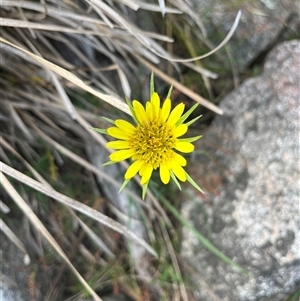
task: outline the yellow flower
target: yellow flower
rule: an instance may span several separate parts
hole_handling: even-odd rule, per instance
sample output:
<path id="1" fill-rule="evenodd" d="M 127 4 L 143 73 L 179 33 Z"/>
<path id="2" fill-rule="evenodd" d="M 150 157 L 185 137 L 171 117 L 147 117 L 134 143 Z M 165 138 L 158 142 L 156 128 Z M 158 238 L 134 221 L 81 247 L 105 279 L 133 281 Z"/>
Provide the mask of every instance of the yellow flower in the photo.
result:
<path id="1" fill-rule="evenodd" d="M 198 105 L 194 105 L 189 111 L 182 115 L 185 107 L 184 103 L 179 104 L 171 111 L 170 89 L 168 96 L 161 107 L 160 103 L 160 99 L 158 95 L 154 90 L 153 81 L 151 77 L 151 98 L 144 107 L 139 101 L 135 100 L 128 104 L 136 124 L 134 125 L 125 120 L 119 119 L 112 121 L 114 126 L 107 129 L 106 133 L 117 140 L 106 143 L 108 148 L 116 150 L 109 157 L 111 161 L 107 163 L 119 162 L 128 159 L 133 161 L 124 175 L 125 181 L 121 188 L 121 191 L 128 182 L 131 179 L 138 173 L 141 177 L 140 183 L 143 185 L 143 197 L 144 197 L 149 181 L 154 170 L 159 170 L 160 179 L 165 184 L 169 183 L 171 177 L 180 189 L 179 180 L 183 182 L 187 180 L 195 187 L 201 191 L 197 184 L 194 182 L 184 169 L 187 164 L 186 159 L 179 153 L 190 153 L 194 151 L 194 145 L 191 143 L 200 138 L 200 136 L 189 138 L 179 138 L 187 132 L 189 125 L 197 120 L 200 116 L 187 123 L 183 123 L 195 109 Z"/>

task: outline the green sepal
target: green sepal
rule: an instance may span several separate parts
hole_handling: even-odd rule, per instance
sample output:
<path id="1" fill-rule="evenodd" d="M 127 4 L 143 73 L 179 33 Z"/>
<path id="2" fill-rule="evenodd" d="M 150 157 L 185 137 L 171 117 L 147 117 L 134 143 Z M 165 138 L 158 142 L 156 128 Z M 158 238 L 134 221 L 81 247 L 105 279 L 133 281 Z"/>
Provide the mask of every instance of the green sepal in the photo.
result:
<path id="1" fill-rule="evenodd" d="M 195 141 L 201 138 L 203 136 L 201 135 L 193 137 L 179 139 L 177 140 L 184 142 L 190 142 L 190 143 Z"/>
<path id="2" fill-rule="evenodd" d="M 120 162 L 109 161 L 101 165 L 104 166 L 102 167 L 112 165 Z"/>
<path id="3" fill-rule="evenodd" d="M 182 190 L 180 184 L 177 179 L 173 172 L 174 171 L 170 171 L 170 174 L 172 179 L 175 183 L 179 189 L 180 190 Z"/>
<path id="4" fill-rule="evenodd" d="M 189 126 L 199 119 L 200 117 L 201 119 L 202 115 L 200 115 L 195 118 L 186 123 L 187 126 Z"/>
<path id="5" fill-rule="evenodd" d="M 142 198 L 144 201 L 145 197 L 146 194 L 149 181 L 148 182 L 142 185 Z"/>
<path id="6" fill-rule="evenodd" d="M 153 94 L 155 89 L 154 86 L 154 75 L 153 70 L 150 77 L 150 95 L 149 99 L 151 99 L 152 95 Z"/>
<path id="7" fill-rule="evenodd" d="M 167 97 L 167 99 L 170 99 L 173 88 L 173 85 L 171 85 L 168 92 Z"/>
<path id="8" fill-rule="evenodd" d="M 176 123 L 176 126 L 178 126 L 184 122 L 192 113 L 198 106 L 199 104 L 197 103 L 194 105 L 183 115 L 181 117 Z M 199 118 L 202 116 L 198 117 Z"/>
<path id="9" fill-rule="evenodd" d="M 102 134 L 108 134 L 106 129 L 94 128 L 90 127 L 90 129 L 96 132 L 98 132 Z"/>
<path id="10" fill-rule="evenodd" d="M 167 98 L 171 98 L 171 95 L 173 90 L 173 86 L 172 84 L 168 92 L 167 97 Z"/>
<path id="11" fill-rule="evenodd" d="M 128 98 L 124 98 L 126 99 L 126 102 L 129 108 L 134 119 L 137 124 L 138 124 L 138 120 L 135 113 L 134 109 L 132 105 L 132 103 Z"/>
<path id="12" fill-rule="evenodd" d="M 126 102 L 132 114 L 134 113 L 134 109 L 133 108 L 132 103 L 126 96 L 125 98 Z"/>
<path id="13" fill-rule="evenodd" d="M 125 179 L 121 187 L 120 188 L 118 193 L 119 193 L 123 190 L 130 180 L 131 179 Z"/>
<path id="14" fill-rule="evenodd" d="M 106 117 L 102 116 L 101 117 L 101 118 L 114 125 L 115 125 L 115 121 Z"/>
<path id="15" fill-rule="evenodd" d="M 186 173 L 187 179 L 188 182 L 195 188 L 199 191 L 204 194 L 203 190 L 199 187 L 196 183 L 188 174 L 189 173 Z"/>

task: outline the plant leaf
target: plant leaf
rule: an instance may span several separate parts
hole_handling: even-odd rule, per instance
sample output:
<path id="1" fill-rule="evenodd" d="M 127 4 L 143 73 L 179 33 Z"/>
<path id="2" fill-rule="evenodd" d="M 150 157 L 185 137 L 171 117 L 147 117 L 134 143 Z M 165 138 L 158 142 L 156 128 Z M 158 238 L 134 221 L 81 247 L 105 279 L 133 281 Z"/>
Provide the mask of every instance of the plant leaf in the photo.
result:
<path id="1" fill-rule="evenodd" d="M 153 71 L 152 71 L 150 79 L 150 95 L 149 99 L 151 99 L 152 94 L 153 94 L 155 89 L 154 86 L 154 75 Z"/>
<path id="2" fill-rule="evenodd" d="M 136 116 L 135 111 L 132 105 L 130 100 L 128 98 L 124 98 L 126 99 L 126 102 L 134 119 L 136 123 L 137 124 L 138 124 L 138 120 Z"/>
<path id="3" fill-rule="evenodd" d="M 179 139 L 179 141 L 189 142 L 193 142 L 201 138 L 203 136 L 201 135 L 193 137 Z"/>
<path id="4" fill-rule="evenodd" d="M 98 132 L 102 134 L 108 134 L 106 129 L 103 129 L 90 127 L 90 129 L 96 132 Z"/>
<path id="5" fill-rule="evenodd" d="M 179 189 L 180 190 L 182 190 L 180 184 L 177 179 L 173 172 L 171 170 L 170 173 L 172 179 L 175 183 Z"/>
<path id="6" fill-rule="evenodd" d="M 173 83 L 170 87 L 167 95 L 167 99 L 170 99 L 173 88 Z"/>
<path id="7" fill-rule="evenodd" d="M 142 198 L 144 201 L 146 193 L 149 181 L 143 185 L 142 192 Z"/>
<path id="8" fill-rule="evenodd" d="M 200 115 L 195 118 L 186 123 L 187 126 L 189 126 L 199 119 L 200 117 L 201 119 L 202 115 Z"/>
<path id="9" fill-rule="evenodd" d="M 199 191 L 203 193 L 204 194 L 203 190 L 199 187 L 196 183 L 188 174 L 189 173 L 186 173 L 187 179 L 188 182 L 195 188 Z"/>
<path id="10" fill-rule="evenodd" d="M 121 187 L 120 188 L 118 193 L 119 193 L 123 190 L 130 180 L 131 179 L 125 179 Z"/>
<path id="11" fill-rule="evenodd" d="M 101 117 L 101 118 L 114 125 L 115 125 L 115 121 L 109 118 L 102 116 Z"/>
<path id="12" fill-rule="evenodd" d="M 176 125 L 177 126 L 183 123 L 191 114 L 198 106 L 199 104 L 197 103 L 195 104 L 182 116 L 181 117 L 177 122 Z M 200 116 L 198 117 L 196 118 L 198 118 L 202 117 Z"/>
<path id="13" fill-rule="evenodd" d="M 106 166 L 112 165 L 120 162 L 109 161 L 107 162 L 102 164 L 103 167 Z"/>

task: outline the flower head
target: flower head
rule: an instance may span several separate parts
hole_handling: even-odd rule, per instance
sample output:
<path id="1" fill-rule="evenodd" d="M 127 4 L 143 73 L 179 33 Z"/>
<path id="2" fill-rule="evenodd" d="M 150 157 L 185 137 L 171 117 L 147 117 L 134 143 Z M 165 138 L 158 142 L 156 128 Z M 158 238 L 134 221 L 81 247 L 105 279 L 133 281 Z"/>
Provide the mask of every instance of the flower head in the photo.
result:
<path id="1" fill-rule="evenodd" d="M 193 181 L 184 169 L 187 164 L 186 160 L 180 153 L 190 153 L 194 151 L 194 146 L 192 142 L 200 138 L 200 136 L 189 138 L 181 138 L 187 131 L 190 124 L 197 120 L 200 116 L 189 122 L 183 123 L 195 109 L 198 105 L 194 105 L 189 111 L 182 115 L 185 107 L 184 103 L 179 104 L 171 111 L 170 89 L 168 96 L 161 106 L 159 95 L 154 90 L 152 77 L 150 86 L 152 91 L 150 100 L 143 106 L 139 101 L 135 100 L 132 103 L 128 102 L 132 114 L 135 121 L 134 125 L 122 119 L 118 119 L 113 122 L 114 126 L 107 129 L 106 133 L 117 140 L 108 142 L 106 147 L 116 150 L 109 157 L 111 161 L 108 163 L 119 162 L 128 159 L 132 160 L 131 164 L 124 175 L 125 181 L 121 189 L 138 173 L 141 177 L 140 183 L 142 184 L 144 189 L 143 196 L 146 191 L 148 183 L 154 170 L 158 170 L 161 181 L 165 184 L 169 183 L 171 177 L 180 188 L 178 180 L 184 182 L 187 180 L 195 187 L 201 191 L 197 184 Z"/>

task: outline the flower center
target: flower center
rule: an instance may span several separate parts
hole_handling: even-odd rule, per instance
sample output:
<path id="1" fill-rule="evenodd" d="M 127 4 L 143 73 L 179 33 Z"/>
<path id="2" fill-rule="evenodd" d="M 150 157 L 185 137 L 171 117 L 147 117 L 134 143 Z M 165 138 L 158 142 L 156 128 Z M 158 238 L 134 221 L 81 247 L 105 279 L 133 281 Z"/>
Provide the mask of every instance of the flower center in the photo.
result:
<path id="1" fill-rule="evenodd" d="M 174 136 L 173 129 L 168 124 L 163 122 L 159 119 L 150 119 L 152 120 L 147 120 L 143 123 L 138 125 L 130 141 L 130 147 L 135 150 L 135 154 L 134 158 L 142 161 L 146 164 L 151 165 L 153 169 L 157 169 L 161 164 L 165 163 L 173 158 L 174 154 L 172 148 L 174 148 L 177 139 Z"/>

